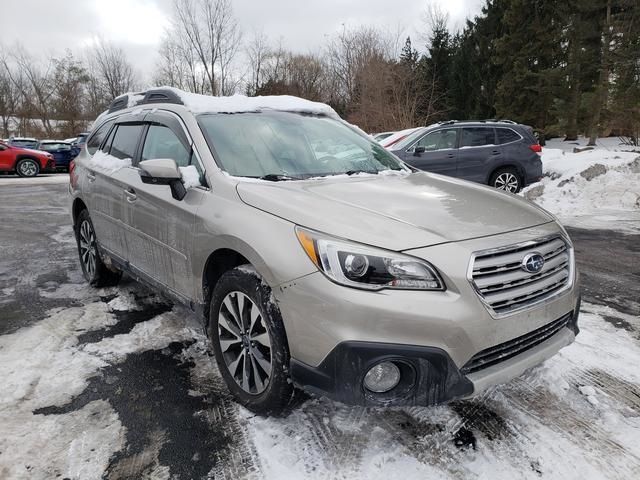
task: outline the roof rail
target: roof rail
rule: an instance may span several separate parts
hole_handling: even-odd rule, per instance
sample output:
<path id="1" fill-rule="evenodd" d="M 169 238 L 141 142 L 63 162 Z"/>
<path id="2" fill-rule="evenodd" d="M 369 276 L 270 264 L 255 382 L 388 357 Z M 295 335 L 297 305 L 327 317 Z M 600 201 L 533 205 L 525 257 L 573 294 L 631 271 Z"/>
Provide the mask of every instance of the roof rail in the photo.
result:
<path id="1" fill-rule="evenodd" d="M 155 88 L 143 92 L 133 93 L 128 93 L 120 96 L 114 99 L 109 106 L 108 113 L 110 113 L 124 109 L 129 107 L 130 100 L 135 106 L 159 103 L 166 103 L 183 105 L 183 102 L 177 93 L 170 89 L 164 88 Z"/>

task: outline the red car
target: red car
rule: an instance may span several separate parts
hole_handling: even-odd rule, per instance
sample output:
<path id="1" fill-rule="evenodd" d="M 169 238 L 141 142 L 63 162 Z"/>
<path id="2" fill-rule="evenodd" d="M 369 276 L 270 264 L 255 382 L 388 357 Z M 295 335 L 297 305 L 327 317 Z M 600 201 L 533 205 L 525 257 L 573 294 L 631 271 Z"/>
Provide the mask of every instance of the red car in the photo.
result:
<path id="1" fill-rule="evenodd" d="M 33 177 L 43 170 L 55 170 L 55 162 L 53 156 L 46 152 L 35 150 L 11 146 L 0 141 L 0 172 L 14 172 L 23 177 Z"/>

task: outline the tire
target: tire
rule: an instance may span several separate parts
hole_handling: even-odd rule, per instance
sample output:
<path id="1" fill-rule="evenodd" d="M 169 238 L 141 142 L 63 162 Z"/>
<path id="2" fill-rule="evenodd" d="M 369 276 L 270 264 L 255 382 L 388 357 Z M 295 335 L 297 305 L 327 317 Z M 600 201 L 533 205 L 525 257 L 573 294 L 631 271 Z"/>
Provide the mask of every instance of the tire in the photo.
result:
<path id="1" fill-rule="evenodd" d="M 289 362 L 290 358 L 286 334 L 279 308 L 273 300 L 270 289 L 251 265 L 244 265 L 228 271 L 217 282 L 211 299 L 208 330 L 209 338 L 212 344 L 219 370 L 229 390 L 239 403 L 256 413 L 266 415 L 279 413 L 292 401 L 294 389 L 289 379 Z"/>
<path id="2" fill-rule="evenodd" d="M 123 272 L 110 270 L 104 263 L 101 258 L 97 245 L 95 231 L 88 212 L 86 209 L 81 211 L 74 227 L 78 250 L 80 263 L 83 274 L 89 284 L 96 287 L 104 287 L 117 285 Z"/>
<path id="3" fill-rule="evenodd" d="M 38 162 L 30 158 L 26 158 L 18 161 L 15 168 L 18 175 L 22 177 L 33 177 L 37 176 L 40 171 L 40 167 Z"/>
<path id="4" fill-rule="evenodd" d="M 510 193 L 517 193 L 522 189 L 523 185 L 522 179 L 516 169 L 509 167 L 504 168 L 500 168 L 493 173 L 490 178 L 489 185 L 499 190 L 506 191 Z"/>

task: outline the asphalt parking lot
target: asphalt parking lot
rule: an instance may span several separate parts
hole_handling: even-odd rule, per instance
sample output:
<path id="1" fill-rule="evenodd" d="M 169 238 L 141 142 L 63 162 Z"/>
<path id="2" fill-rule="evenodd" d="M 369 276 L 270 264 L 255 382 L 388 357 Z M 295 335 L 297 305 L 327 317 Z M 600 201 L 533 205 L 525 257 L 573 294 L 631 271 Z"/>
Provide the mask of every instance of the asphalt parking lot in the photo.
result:
<path id="1" fill-rule="evenodd" d="M 575 344 L 513 382 L 492 389 L 476 399 L 433 408 L 369 409 L 342 406 L 325 400 L 302 396 L 295 407 L 280 418 L 258 418 L 230 401 L 195 317 L 184 309 L 170 304 L 127 278 L 117 288 L 91 289 L 82 281 L 70 221 L 65 176 L 29 182 L 4 177 L 0 186 L 0 368 L 3 385 L 0 395 L 0 478 L 104 478 L 113 479 L 146 478 L 196 479 L 205 478 L 529 478 L 640 478 L 640 260 L 640 235 L 598 230 L 568 229 L 574 242 L 583 291 L 582 331 Z"/>

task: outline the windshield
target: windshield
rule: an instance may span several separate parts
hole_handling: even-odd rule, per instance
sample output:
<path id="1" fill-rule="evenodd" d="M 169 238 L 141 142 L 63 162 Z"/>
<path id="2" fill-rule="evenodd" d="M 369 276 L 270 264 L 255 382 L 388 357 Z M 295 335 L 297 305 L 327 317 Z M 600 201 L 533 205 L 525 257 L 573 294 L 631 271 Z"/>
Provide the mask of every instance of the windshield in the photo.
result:
<path id="1" fill-rule="evenodd" d="M 222 168 L 231 175 L 260 178 L 277 176 L 281 180 L 305 179 L 311 177 L 364 172 L 375 173 L 385 170 L 405 170 L 404 164 L 378 144 L 358 134 L 340 122 L 326 117 L 282 112 L 262 112 L 257 113 L 223 114 L 204 114 L 197 117 L 200 125 Z"/>

